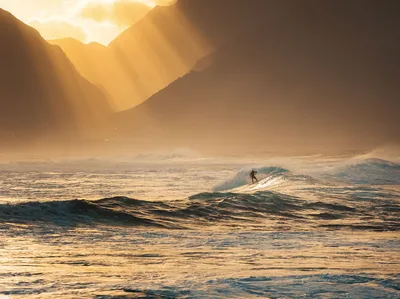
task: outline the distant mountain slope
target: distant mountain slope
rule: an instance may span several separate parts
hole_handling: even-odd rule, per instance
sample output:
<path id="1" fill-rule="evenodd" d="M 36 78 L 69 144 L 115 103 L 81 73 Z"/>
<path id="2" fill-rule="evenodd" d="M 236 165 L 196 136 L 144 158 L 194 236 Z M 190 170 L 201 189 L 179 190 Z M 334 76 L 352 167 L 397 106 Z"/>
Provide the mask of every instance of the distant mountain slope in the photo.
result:
<path id="1" fill-rule="evenodd" d="M 103 73 L 107 73 L 108 70 L 104 70 L 105 67 L 104 62 L 109 59 L 109 53 L 108 48 L 100 44 L 96 43 L 85 44 L 79 41 L 72 38 L 64 38 L 66 39 L 49 40 L 48 42 L 51 44 L 60 46 L 61 48 L 67 55 L 77 69 L 81 74 L 83 76 L 93 83 L 97 84 L 101 84 L 102 81 L 105 80 Z"/>
<path id="2" fill-rule="evenodd" d="M 214 63 L 203 72 L 193 72 L 178 80 L 137 107 L 120 115 L 117 120 L 121 138 L 139 138 L 143 143 L 156 144 L 174 143 L 182 146 L 215 147 L 255 147 L 260 146 L 287 150 L 295 146 L 306 149 L 321 147 L 328 150 L 333 147 L 360 148 L 369 148 L 384 142 L 399 141 L 400 123 L 398 116 L 400 91 L 397 81 L 400 76 L 399 45 L 400 29 L 397 1 L 285 1 L 288 9 L 267 12 L 278 17 L 253 23 L 253 27 L 238 34 L 233 40 L 224 43 L 212 57 Z"/>
<path id="3" fill-rule="evenodd" d="M 70 136 L 74 136 L 100 122 L 105 116 L 109 117 L 111 111 L 105 95 L 95 86 L 81 76 L 59 47 L 49 45 L 40 35 L 37 31 L 21 22 L 8 12 L 0 9 L 0 101 L 0 132 L 3 146 L 9 142 L 22 143 L 52 136 L 60 136 L 66 134 Z"/>
<path id="4" fill-rule="evenodd" d="M 277 1 L 273 0 L 179 0 L 173 5 L 165 7 L 159 5 L 138 22 L 126 30 L 111 43 L 108 48 L 101 50 L 69 39 L 50 41 L 55 44 L 60 45 L 82 74 L 90 81 L 103 86 L 108 93 L 114 98 L 116 109 L 128 109 L 142 102 L 151 96 L 191 70 L 196 64 L 198 60 L 208 55 L 241 32 L 245 32 L 253 24 L 261 22 L 266 18 L 271 20 L 279 17 L 282 11 L 287 10 L 292 4 L 292 0 Z"/>

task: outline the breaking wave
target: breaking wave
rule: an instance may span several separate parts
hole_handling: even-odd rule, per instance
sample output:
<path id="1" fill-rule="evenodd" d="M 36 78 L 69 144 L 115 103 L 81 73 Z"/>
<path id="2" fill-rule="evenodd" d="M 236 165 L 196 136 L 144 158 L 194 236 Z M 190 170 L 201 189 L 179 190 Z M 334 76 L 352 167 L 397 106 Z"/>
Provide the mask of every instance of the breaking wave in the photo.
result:
<path id="1" fill-rule="evenodd" d="M 239 171 L 234 177 L 216 185 L 213 189 L 215 191 L 222 191 L 233 190 L 243 192 L 265 190 L 269 187 L 281 184 L 303 185 L 307 184 L 312 185 L 318 184 L 325 185 L 330 185 L 340 183 L 352 184 L 379 185 L 400 185 L 400 164 L 376 158 L 370 158 L 361 160 L 351 161 L 324 172 L 316 173 L 314 177 L 309 175 L 294 173 L 285 168 L 279 167 L 267 166 L 255 168 L 259 182 L 252 184 L 249 174 L 251 170 L 250 168 Z"/>
<path id="2" fill-rule="evenodd" d="M 255 169 L 257 173 L 258 182 L 252 183 L 249 176 L 250 170 L 244 170 L 237 173 L 236 176 L 214 187 L 214 191 L 232 191 L 240 193 L 252 193 L 271 190 L 278 191 L 282 193 L 286 193 L 288 187 L 293 188 L 297 188 L 316 185 L 325 185 L 328 183 L 308 175 L 292 173 L 292 172 L 284 168 L 278 167 L 263 167 Z"/>
<path id="3" fill-rule="evenodd" d="M 214 191 L 223 191 L 237 188 L 251 183 L 251 179 L 249 175 L 251 169 L 246 169 L 237 173 L 236 176 L 223 182 L 219 184 L 214 187 Z M 287 169 L 279 167 L 267 166 L 269 167 L 264 167 L 254 168 L 257 172 L 257 177 L 259 180 L 263 180 L 267 178 L 272 179 L 281 177 L 284 174 L 290 172 Z"/>
<path id="4" fill-rule="evenodd" d="M 0 204 L 0 225 L 24 224 L 28 225 L 48 223 L 59 226 L 70 227 L 90 225 L 100 225 L 150 227 L 169 229 L 184 229 L 196 227 L 219 226 L 235 227 L 244 226 L 269 230 L 311 230 L 315 228 L 369 230 L 396 230 L 400 228 L 400 207 L 397 201 L 389 200 L 383 201 L 377 204 L 375 198 L 364 199 L 362 206 L 350 200 L 342 200 L 334 202 L 311 201 L 296 197 L 269 191 L 261 191 L 250 194 L 246 194 L 230 192 L 216 192 L 202 193 L 192 196 L 187 200 L 167 202 L 153 202 L 143 201 L 122 197 L 108 198 L 95 201 L 77 200 L 42 202 L 31 202 L 16 204 Z"/>
<path id="5" fill-rule="evenodd" d="M 271 230 L 311 230 L 315 228 L 336 229 L 398 230 L 400 226 L 400 191 L 398 187 L 385 188 L 379 185 L 400 184 L 400 164 L 378 159 L 366 159 L 348 164 L 315 177 L 303 174 L 293 173 L 285 168 L 272 166 L 255 168 L 259 182 L 254 184 L 250 184 L 249 169 L 239 171 L 234 177 L 215 186 L 213 191 L 194 195 L 185 200 L 165 201 L 145 201 L 123 197 L 106 198 L 95 201 L 81 200 L 24 202 L 16 204 L 0 204 L 0 225 L 49 223 L 58 226 L 103 225 L 146 227 L 154 227 L 168 229 L 183 229 L 196 227 L 219 226 L 237 227 L 242 226 Z"/>
<path id="6" fill-rule="evenodd" d="M 396 185 L 400 184 L 400 164 L 397 163 L 375 158 L 371 158 L 348 163 L 347 165 L 342 166 L 330 173 L 326 174 L 327 178 L 339 179 L 350 183 L 357 184 L 391 185 Z"/>

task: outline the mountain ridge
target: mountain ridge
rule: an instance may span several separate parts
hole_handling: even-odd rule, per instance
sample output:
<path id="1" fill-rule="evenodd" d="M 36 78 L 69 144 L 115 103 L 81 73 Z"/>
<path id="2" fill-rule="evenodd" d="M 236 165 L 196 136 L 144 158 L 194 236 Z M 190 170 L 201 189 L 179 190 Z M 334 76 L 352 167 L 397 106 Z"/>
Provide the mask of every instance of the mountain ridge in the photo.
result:
<path id="1" fill-rule="evenodd" d="M 285 0 L 279 6 L 275 1 L 255 0 L 250 2 L 243 0 L 229 1 L 229 10 L 225 0 L 206 0 L 202 1 L 192 0 L 180 0 L 170 6 L 158 6 L 115 38 L 107 47 L 107 53 L 100 59 L 90 57 L 86 52 L 91 52 L 87 49 L 68 50 L 68 46 L 62 46 L 82 74 L 92 82 L 103 85 L 107 91 L 115 100 L 115 106 L 117 110 L 124 110 L 139 104 L 177 79 L 191 71 L 197 63 L 235 35 L 237 31 L 246 31 L 246 28 L 264 17 L 265 11 L 258 8 L 266 5 L 279 7 L 281 11 L 289 1 Z M 97 65 L 96 60 L 102 61 L 102 67 Z M 274 17 L 273 14 L 267 14 L 268 17 Z M 229 21 L 221 20 L 225 18 Z M 208 35 L 205 39 L 203 35 Z"/>
<path id="2" fill-rule="evenodd" d="M 399 59 L 395 54 L 394 43 L 400 32 L 388 34 L 386 28 L 399 22 L 392 11 L 397 4 L 391 0 L 379 5 L 371 1 L 357 1 L 349 4 L 344 1 L 317 5 L 315 1 L 308 1 L 308 5 L 301 4 L 295 9 L 288 10 L 288 14 L 275 20 L 274 26 L 259 25 L 249 31 L 242 34 L 216 51 L 213 64 L 200 73 L 192 72 L 174 82 L 138 106 L 121 114 L 117 121 L 121 139 L 129 139 L 132 134 L 142 142 L 155 145 L 154 139 L 158 140 L 157 145 L 178 143 L 181 147 L 196 146 L 205 149 L 211 144 L 215 147 L 239 147 L 246 143 L 250 148 L 262 145 L 277 146 L 281 151 L 294 146 L 306 148 L 323 147 L 372 148 L 383 143 L 399 140 L 395 133 L 400 131 L 400 125 L 395 112 L 399 110 L 395 100 L 399 93 L 395 80 Z M 325 10 L 331 13 L 321 19 Z M 152 141 L 145 136 L 152 136 Z M 262 136 L 265 141 L 256 136 Z"/>
<path id="3" fill-rule="evenodd" d="M 60 47 L 48 44 L 35 29 L 23 23 L 8 11 L 0 9 L 0 39 L 2 43 L 0 54 L 2 65 L 0 72 L 0 96 L 1 100 L 0 122 L 1 126 L 0 131 L 4 141 L 2 145 L 24 143 L 32 143 L 44 138 L 62 138 L 61 135 L 67 134 L 78 135 L 95 124 L 101 122 L 103 117 L 109 117 L 110 112 L 107 97 L 97 88 L 80 75 Z"/>

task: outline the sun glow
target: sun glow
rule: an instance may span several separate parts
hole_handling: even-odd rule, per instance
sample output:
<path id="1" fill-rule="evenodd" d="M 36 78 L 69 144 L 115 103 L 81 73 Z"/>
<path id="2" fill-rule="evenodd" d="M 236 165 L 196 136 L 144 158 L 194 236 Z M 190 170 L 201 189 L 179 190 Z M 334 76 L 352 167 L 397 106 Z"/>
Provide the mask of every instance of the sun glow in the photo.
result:
<path id="1" fill-rule="evenodd" d="M 38 30 L 45 39 L 51 40 L 71 37 L 85 43 L 96 42 L 106 45 L 127 28 L 142 18 L 145 14 L 158 5 L 168 5 L 173 4 L 176 0 L 32 0 L 0 0 L 0 8 L 7 10 L 24 22 Z"/>
<path id="2" fill-rule="evenodd" d="M 149 0 L 135 0 L 130 2 L 135 2 L 142 3 L 146 5 L 151 8 L 153 8 L 157 5 L 155 1 Z M 89 3 L 109 4 L 116 4 L 114 3 L 119 2 L 119 0 L 91 0 L 93 1 L 89 1 Z"/>
<path id="3" fill-rule="evenodd" d="M 81 75 L 92 83 L 101 86 L 114 110 L 123 110 L 131 108 L 145 100 L 191 70 L 196 64 L 198 60 L 212 52 L 213 48 L 197 29 L 190 19 L 181 11 L 179 6 L 172 6 L 167 9 L 160 9 L 145 17 L 156 5 L 164 6 L 176 2 L 171 0 L 16 0 L 12 3 L 8 0 L 0 0 L 0 6 L 14 14 L 18 18 L 38 30 L 51 44 L 58 45 L 65 53 Z M 136 26 L 130 26 L 140 19 Z M 84 46 L 79 42 L 88 43 Z M 66 81 L 61 77 L 60 82 Z M 124 34 L 120 33 L 128 28 Z M 104 47 L 98 43 L 109 46 Z M 32 5 L 34 1 L 36 6 Z"/>

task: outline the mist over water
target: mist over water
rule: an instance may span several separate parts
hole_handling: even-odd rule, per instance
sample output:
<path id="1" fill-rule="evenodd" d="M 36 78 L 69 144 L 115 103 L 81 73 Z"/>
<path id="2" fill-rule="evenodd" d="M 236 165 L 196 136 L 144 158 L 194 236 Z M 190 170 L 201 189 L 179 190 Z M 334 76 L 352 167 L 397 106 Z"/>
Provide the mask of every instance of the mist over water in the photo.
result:
<path id="1" fill-rule="evenodd" d="M 29 21 L 59 32 L 57 22 L 86 33 L 96 22 L 103 40 L 113 23 L 123 32 L 107 46 L 94 43 L 85 44 L 71 38 L 49 42 L 37 31 L 0 6 L 0 299 L 27 298 L 155 298 L 280 298 L 318 298 L 323 299 L 354 298 L 400 298 L 400 120 L 399 116 L 400 74 L 398 0 L 301 0 L 156 0 L 26 1 L 26 5 L 6 5 Z M 28 11 L 38 11 L 38 19 Z"/>
<path id="2" fill-rule="evenodd" d="M 400 166 L 397 154 L 384 157 L 377 152 L 356 156 L 313 156 L 257 158 L 253 157 L 207 157 L 195 152 L 178 150 L 171 152 L 160 152 L 114 158 L 64 159 L 6 162 L 1 163 L 0 223 L 1 247 L 0 294 L 12 298 L 208 298 L 399 298 L 399 274 Z M 250 169 L 257 170 L 258 183 L 250 184 Z"/>

